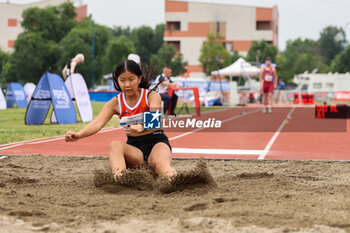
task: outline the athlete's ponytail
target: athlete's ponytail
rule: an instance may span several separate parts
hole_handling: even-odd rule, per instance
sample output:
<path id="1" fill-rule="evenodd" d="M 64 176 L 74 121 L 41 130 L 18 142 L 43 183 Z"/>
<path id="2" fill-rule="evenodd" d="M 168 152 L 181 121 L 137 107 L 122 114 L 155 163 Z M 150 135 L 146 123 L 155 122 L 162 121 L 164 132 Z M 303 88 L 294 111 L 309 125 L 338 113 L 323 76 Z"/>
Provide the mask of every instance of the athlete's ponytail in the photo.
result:
<path id="1" fill-rule="evenodd" d="M 143 88 L 148 89 L 150 85 L 150 81 L 153 77 L 154 76 L 157 69 L 158 68 L 152 67 L 147 66 L 149 65 L 143 64 L 140 66 L 135 62 L 132 60 L 125 60 L 116 67 L 113 73 L 113 80 L 114 86 L 117 91 L 122 91 L 118 83 L 118 77 L 123 73 L 127 71 L 134 74 L 139 77 L 142 76 L 141 81 L 139 85 L 140 88 Z"/>

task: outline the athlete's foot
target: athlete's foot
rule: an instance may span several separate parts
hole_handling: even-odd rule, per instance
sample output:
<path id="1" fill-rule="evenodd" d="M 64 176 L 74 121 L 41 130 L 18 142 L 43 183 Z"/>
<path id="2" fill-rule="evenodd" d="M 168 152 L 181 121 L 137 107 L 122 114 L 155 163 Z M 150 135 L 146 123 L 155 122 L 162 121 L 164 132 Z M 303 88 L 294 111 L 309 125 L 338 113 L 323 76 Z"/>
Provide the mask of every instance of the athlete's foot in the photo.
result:
<path id="1" fill-rule="evenodd" d="M 265 106 L 262 111 L 263 115 L 264 114 L 267 112 L 267 108 Z"/>
<path id="2" fill-rule="evenodd" d="M 112 171 L 113 177 L 116 182 L 118 182 L 119 179 L 123 174 L 120 169 L 113 169 Z"/>
<path id="3" fill-rule="evenodd" d="M 268 113 L 272 113 L 273 112 L 271 107 L 269 108 L 268 109 Z"/>

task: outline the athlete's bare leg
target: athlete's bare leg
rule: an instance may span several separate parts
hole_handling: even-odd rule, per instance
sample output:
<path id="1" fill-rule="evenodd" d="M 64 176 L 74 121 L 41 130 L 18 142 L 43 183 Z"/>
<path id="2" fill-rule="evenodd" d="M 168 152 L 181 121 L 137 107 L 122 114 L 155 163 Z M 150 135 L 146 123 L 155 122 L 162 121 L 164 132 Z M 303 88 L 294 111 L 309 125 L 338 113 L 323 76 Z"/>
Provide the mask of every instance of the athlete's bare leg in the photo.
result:
<path id="1" fill-rule="evenodd" d="M 120 141 L 114 141 L 110 143 L 110 148 L 109 159 L 111 168 L 113 173 L 113 177 L 115 178 L 118 176 L 122 175 L 122 171 L 123 171 L 127 168 L 137 168 L 141 167 L 144 162 L 143 155 L 141 150 L 133 146 L 132 146 Z"/>
<path id="2" fill-rule="evenodd" d="M 170 149 L 168 145 L 164 143 L 160 142 L 155 145 L 152 150 L 148 159 L 148 164 L 155 169 L 155 171 L 158 175 L 162 176 L 166 176 L 170 177 L 176 175 L 177 173 L 175 169 L 171 166 L 172 160 L 172 154 Z"/>

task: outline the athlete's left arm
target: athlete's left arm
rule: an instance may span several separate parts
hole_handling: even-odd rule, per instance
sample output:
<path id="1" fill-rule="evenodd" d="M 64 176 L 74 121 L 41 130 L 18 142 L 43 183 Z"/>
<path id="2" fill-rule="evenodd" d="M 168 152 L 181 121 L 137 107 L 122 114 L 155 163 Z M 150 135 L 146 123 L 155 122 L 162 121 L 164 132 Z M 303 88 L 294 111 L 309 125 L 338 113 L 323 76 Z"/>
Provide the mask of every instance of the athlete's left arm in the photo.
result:
<path id="1" fill-rule="evenodd" d="M 150 111 L 161 111 L 161 98 L 160 96 L 157 92 L 153 91 L 151 92 L 150 92 L 148 96 L 148 100 Z"/>
<path id="2" fill-rule="evenodd" d="M 278 76 L 276 70 L 276 68 L 274 68 L 273 73 L 274 71 L 275 82 L 275 86 L 274 84 L 275 88 L 277 88 L 278 82 Z"/>

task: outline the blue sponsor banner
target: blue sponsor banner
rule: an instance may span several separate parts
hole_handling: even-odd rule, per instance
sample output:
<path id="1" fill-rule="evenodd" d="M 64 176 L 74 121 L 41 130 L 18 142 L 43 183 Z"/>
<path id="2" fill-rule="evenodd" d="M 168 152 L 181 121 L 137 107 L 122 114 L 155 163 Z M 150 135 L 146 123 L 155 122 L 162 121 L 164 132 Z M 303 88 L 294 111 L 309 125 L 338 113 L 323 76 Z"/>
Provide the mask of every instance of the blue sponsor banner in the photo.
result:
<path id="1" fill-rule="evenodd" d="M 60 124 L 71 124 L 76 123 L 76 115 L 74 106 L 68 91 L 61 77 L 55 74 L 45 73 L 41 78 L 33 94 L 30 102 L 28 106 L 25 119 L 25 123 L 29 125 L 39 125 L 43 123 L 47 115 L 51 105 L 51 101 L 53 103 L 53 107 L 56 115 L 57 122 Z"/>
<path id="2" fill-rule="evenodd" d="M 209 91 L 230 91 L 230 83 L 227 81 L 210 81 L 212 82 L 208 82 L 208 87 Z"/>
<path id="3" fill-rule="evenodd" d="M 42 76 L 33 94 L 28 106 L 25 119 L 25 123 L 29 125 L 39 125 L 43 123 L 46 117 L 50 107 L 51 103 L 51 98 L 50 89 L 47 76 L 47 73 Z"/>
<path id="4" fill-rule="evenodd" d="M 62 79 L 59 75 L 55 74 L 47 73 L 48 80 L 53 106 L 57 121 L 60 124 L 72 124 L 76 123 L 76 115 L 75 108 L 72 101 L 71 96 L 70 96 L 67 88 Z"/>
<path id="5" fill-rule="evenodd" d="M 13 82 L 9 84 L 9 85 L 6 92 L 7 106 L 9 107 L 13 107 L 16 102 L 17 107 L 20 108 L 25 108 L 27 107 L 27 103 L 26 96 L 23 86 L 19 83 L 18 82 L 16 83 Z"/>

